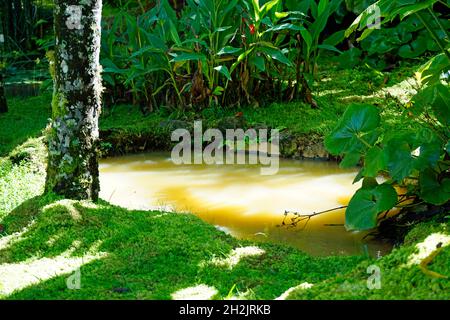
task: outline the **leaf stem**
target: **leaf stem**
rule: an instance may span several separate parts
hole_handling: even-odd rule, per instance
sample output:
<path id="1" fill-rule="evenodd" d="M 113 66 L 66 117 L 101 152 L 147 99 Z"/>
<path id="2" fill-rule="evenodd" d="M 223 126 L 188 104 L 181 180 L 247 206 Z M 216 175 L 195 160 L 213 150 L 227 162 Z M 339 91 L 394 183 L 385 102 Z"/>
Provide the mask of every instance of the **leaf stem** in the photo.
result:
<path id="1" fill-rule="evenodd" d="M 434 19 L 438 25 L 445 34 L 448 42 L 449 40 L 450 42 L 450 35 L 446 29 L 443 26 L 439 20 L 437 16 L 436 16 L 431 8 L 428 8 L 428 10 L 431 15 Z"/>
<path id="2" fill-rule="evenodd" d="M 429 22 L 426 22 L 423 16 L 420 12 L 415 12 L 416 16 L 418 17 L 421 22 L 426 28 L 430 34 L 442 51 L 447 57 L 450 61 L 450 54 L 448 50 L 446 50 L 444 45 L 435 32 L 428 23 Z"/>

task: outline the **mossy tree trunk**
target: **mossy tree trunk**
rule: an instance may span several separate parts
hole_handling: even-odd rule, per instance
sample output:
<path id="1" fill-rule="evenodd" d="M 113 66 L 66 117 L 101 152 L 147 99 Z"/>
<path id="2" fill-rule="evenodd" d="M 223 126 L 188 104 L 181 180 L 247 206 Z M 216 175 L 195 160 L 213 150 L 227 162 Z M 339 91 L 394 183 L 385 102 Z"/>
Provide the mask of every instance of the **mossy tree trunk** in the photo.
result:
<path id="1" fill-rule="evenodd" d="M 49 132 L 49 152 L 46 187 L 46 191 L 51 191 L 72 199 L 88 199 L 97 200 L 99 191 L 98 152 L 98 121 L 101 109 L 101 67 L 99 61 L 101 29 L 101 18 L 102 0 L 55 0 L 54 17 L 56 43 L 54 69 L 54 90 L 52 106 L 52 122 Z"/>
<path id="2" fill-rule="evenodd" d="M 7 100 L 6 99 L 4 88 L 3 80 L 3 76 L 0 70 L 0 113 L 4 113 L 8 112 Z"/>

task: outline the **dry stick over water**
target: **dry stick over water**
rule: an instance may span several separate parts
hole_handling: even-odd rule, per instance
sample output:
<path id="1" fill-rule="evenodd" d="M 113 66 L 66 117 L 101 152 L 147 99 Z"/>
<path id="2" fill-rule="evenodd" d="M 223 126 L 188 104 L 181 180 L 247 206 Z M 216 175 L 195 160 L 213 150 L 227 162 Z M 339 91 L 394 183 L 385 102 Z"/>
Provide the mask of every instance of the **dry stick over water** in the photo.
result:
<path id="1" fill-rule="evenodd" d="M 282 226 L 293 227 L 297 227 L 298 224 L 303 221 L 306 221 L 305 224 L 300 230 L 304 230 L 306 227 L 310 219 L 315 216 L 326 213 L 330 212 L 347 208 L 349 206 L 342 206 L 334 208 L 323 211 L 318 212 L 314 212 L 311 214 L 303 214 L 296 212 L 290 212 L 286 210 L 284 213 L 284 217 L 282 223 L 277 227 L 284 227 Z M 288 218 L 288 214 L 292 214 L 295 216 Z M 288 219 L 290 219 L 291 223 L 286 223 L 287 218 Z M 333 225 L 328 225 L 331 226 Z"/>

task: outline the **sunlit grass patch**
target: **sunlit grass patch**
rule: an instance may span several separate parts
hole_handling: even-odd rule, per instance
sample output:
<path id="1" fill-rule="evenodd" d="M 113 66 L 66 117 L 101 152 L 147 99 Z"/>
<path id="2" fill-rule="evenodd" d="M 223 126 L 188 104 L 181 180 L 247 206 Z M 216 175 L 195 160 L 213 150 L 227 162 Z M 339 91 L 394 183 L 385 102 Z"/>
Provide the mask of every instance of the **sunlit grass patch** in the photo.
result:
<path id="1" fill-rule="evenodd" d="M 63 199 L 50 204 L 43 207 L 43 212 L 53 209 L 58 206 L 60 206 L 66 209 L 66 210 L 69 214 L 74 220 L 81 220 L 82 216 L 79 210 L 77 210 L 76 205 L 82 207 L 86 209 L 98 209 L 98 206 L 92 202 L 88 201 L 80 201 L 65 199 Z"/>
<path id="2" fill-rule="evenodd" d="M 98 252 L 98 248 L 101 243 L 94 243 L 87 253 L 82 256 L 71 256 L 80 244 L 80 241 L 74 241 L 71 247 L 59 255 L 51 258 L 41 257 L 34 257 L 18 263 L 0 264 L 0 297 L 7 296 L 16 291 L 61 275 L 70 273 L 78 269 L 86 263 L 106 257 L 108 253 L 102 252 Z"/>
<path id="3" fill-rule="evenodd" d="M 408 260 L 408 266 L 420 264 L 422 261 L 439 248 L 443 248 L 450 245 L 450 236 L 442 233 L 434 233 L 429 235 L 426 239 L 415 245 L 418 251 L 410 256 Z"/>
<path id="4" fill-rule="evenodd" d="M 22 145 L 14 149 L 8 158 L 0 158 L 0 195 L 0 223 L 5 215 L 24 201 L 42 193 L 44 189 L 45 173 L 46 150 L 42 138 L 36 139 L 29 139 Z"/>
<path id="5" fill-rule="evenodd" d="M 32 221 L 29 226 L 25 227 L 21 231 L 15 232 L 11 234 L 3 236 L 4 237 L 0 236 L 0 250 L 2 250 L 6 249 L 13 244 L 20 241 L 24 239 L 24 235 L 28 232 L 30 228 L 35 222 L 36 221 Z"/>
<path id="6" fill-rule="evenodd" d="M 311 288 L 312 286 L 313 288 L 313 284 L 306 282 L 299 284 L 298 286 L 292 287 L 287 290 L 281 295 L 277 298 L 274 300 L 286 300 L 289 296 L 292 293 L 296 291 L 302 290 L 306 290 Z"/>
<path id="7" fill-rule="evenodd" d="M 218 294 L 218 292 L 216 288 L 202 284 L 199 285 L 182 289 L 177 291 L 172 294 L 171 295 L 172 299 L 175 300 L 209 300 L 213 298 L 214 296 Z"/>
<path id="8" fill-rule="evenodd" d="M 265 252 L 264 250 L 258 247 L 254 246 L 249 246 L 243 247 L 233 249 L 230 253 L 223 258 L 213 257 L 211 260 L 200 263 L 200 267 L 204 267 L 208 265 L 212 265 L 220 267 L 225 267 L 229 269 L 233 269 L 243 258 L 253 256 L 258 256 L 264 254 Z"/>

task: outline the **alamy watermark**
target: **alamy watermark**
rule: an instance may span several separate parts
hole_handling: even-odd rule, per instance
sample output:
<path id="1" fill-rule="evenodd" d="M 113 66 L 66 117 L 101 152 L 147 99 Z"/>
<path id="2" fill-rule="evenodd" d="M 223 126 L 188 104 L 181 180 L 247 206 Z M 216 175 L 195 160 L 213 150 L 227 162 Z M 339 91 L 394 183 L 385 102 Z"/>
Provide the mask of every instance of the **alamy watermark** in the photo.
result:
<path id="1" fill-rule="evenodd" d="M 172 132 L 171 139 L 174 142 L 180 142 L 172 149 L 171 156 L 172 162 L 177 165 L 186 164 L 246 164 L 261 165 L 260 171 L 262 175 L 274 175 L 278 173 L 279 167 L 279 131 L 275 129 L 270 130 L 270 137 L 268 129 L 249 129 L 245 131 L 242 129 L 225 129 L 225 137 L 220 129 L 208 129 L 203 133 L 202 121 L 194 121 L 193 138 L 190 131 L 186 129 L 177 129 Z"/>
<path id="2" fill-rule="evenodd" d="M 377 4 L 373 4 L 367 8 L 367 12 L 368 14 L 366 22 L 366 27 L 369 29 L 381 29 L 381 12 L 380 8 Z"/>
<path id="3" fill-rule="evenodd" d="M 370 290 L 376 290 L 381 289 L 381 268 L 376 265 L 370 265 L 367 269 L 367 273 L 371 275 L 367 278 L 367 288 Z"/>
<path id="4" fill-rule="evenodd" d="M 71 290 L 80 290 L 81 288 L 81 272 L 80 268 L 77 268 L 72 275 L 69 276 L 66 280 L 66 284 L 68 289 Z"/>

